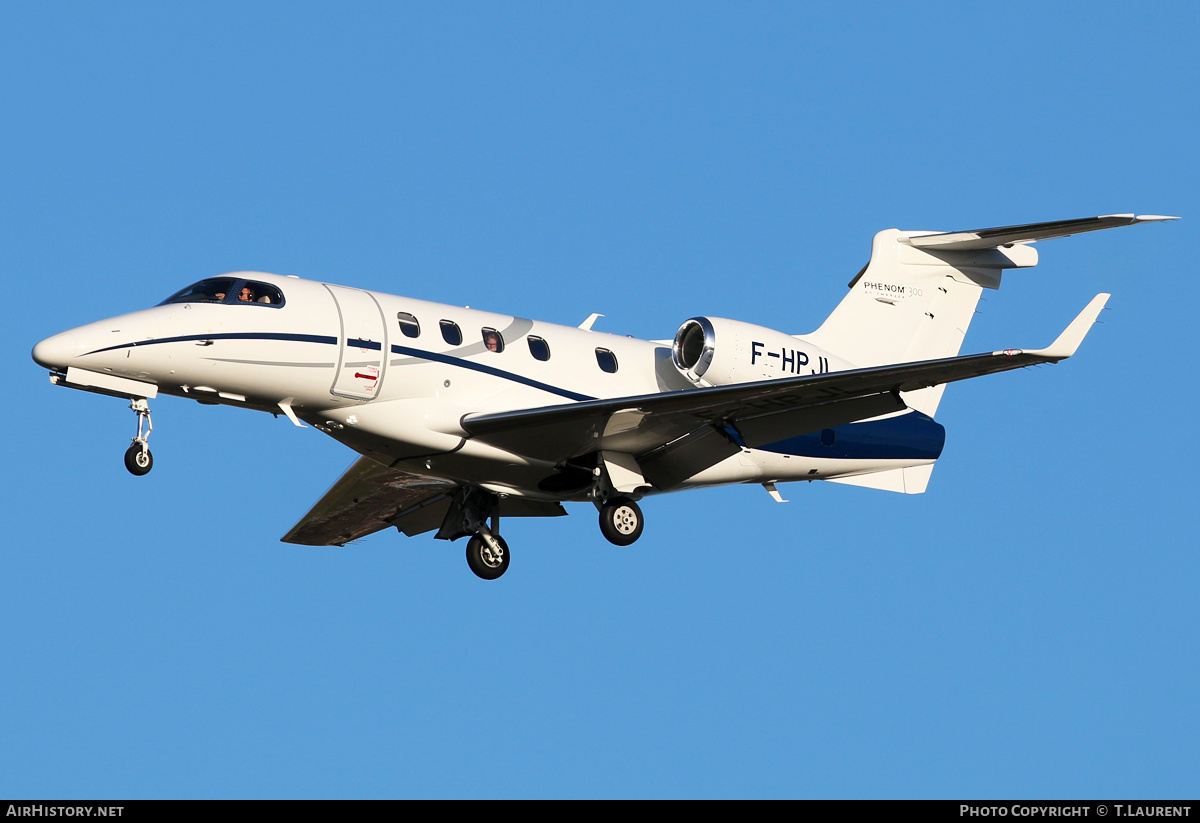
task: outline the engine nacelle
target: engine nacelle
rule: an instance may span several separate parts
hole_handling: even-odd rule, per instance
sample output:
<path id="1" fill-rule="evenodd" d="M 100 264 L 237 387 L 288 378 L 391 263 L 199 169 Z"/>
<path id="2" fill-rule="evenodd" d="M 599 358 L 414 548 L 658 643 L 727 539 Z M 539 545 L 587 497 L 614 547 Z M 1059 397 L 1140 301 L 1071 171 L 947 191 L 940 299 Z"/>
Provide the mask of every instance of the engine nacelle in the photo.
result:
<path id="1" fill-rule="evenodd" d="M 771 329 L 739 321 L 710 317 L 696 317 L 685 321 L 673 338 L 672 355 L 675 366 L 687 379 L 699 386 L 723 385 L 826 372 L 851 368 L 849 364 L 802 339 Z"/>

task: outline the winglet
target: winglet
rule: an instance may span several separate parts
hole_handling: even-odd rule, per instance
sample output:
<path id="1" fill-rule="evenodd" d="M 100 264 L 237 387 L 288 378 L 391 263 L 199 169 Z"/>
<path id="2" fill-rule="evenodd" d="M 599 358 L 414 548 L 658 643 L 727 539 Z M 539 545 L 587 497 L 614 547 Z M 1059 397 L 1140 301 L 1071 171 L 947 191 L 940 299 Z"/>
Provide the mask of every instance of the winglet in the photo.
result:
<path id="1" fill-rule="evenodd" d="M 1102 216 L 1100 219 L 1107 217 L 1127 217 L 1132 218 L 1131 223 L 1136 224 L 1146 222 L 1156 222 L 1176 220 L 1181 218 L 1177 216 L 1153 215 L 1114 215 Z"/>
<path id="2" fill-rule="evenodd" d="M 1044 349 L 1026 352 L 1029 354 L 1055 361 L 1071 357 L 1076 351 L 1107 302 L 1111 295 L 1105 292 L 1097 295 L 1057 338 L 1050 346 Z"/>
<path id="3" fill-rule="evenodd" d="M 592 313 L 585 321 L 577 327 L 584 330 L 592 330 L 593 325 L 597 319 L 606 316 L 599 313 Z"/>

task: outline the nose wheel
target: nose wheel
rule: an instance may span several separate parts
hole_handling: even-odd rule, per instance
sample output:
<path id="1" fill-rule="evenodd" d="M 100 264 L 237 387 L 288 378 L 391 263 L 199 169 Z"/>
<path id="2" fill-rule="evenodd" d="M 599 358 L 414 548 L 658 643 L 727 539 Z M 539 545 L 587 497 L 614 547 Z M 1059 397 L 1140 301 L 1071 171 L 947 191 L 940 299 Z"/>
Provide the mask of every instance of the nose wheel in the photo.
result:
<path id="1" fill-rule="evenodd" d="M 136 476 L 141 476 L 147 474 L 153 466 L 153 456 L 143 443 L 134 442 L 127 450 L 124 457 L 125 466 L 130 473 Z"/>
<path id="2" fill-rule="evenodd" d="M 126 451 L 124 457 L 125 466 L 130 473 L 136 476 L 142 476 L 148 473 L 153 466 L 153 458 L 148 447 L 148 438 L 153 428 L 148 403 L 145 399 L 136 399 L 130 404 L 130 408 L 137 414 L 137 433 L 131 445 Z"/>

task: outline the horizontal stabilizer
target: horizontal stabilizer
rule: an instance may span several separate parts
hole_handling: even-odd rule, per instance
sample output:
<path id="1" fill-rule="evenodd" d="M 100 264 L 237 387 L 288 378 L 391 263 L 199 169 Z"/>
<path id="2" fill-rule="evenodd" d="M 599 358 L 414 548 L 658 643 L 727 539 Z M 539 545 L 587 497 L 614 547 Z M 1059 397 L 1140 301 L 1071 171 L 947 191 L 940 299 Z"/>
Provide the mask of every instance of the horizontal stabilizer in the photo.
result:
<path id="1" fill-rule="evenodd" d="M 1015 244 L 1022 244 L 1099 230 L 1148 222 L 1155 222 L 1180 219 L 1172 216 L 1120 214 L 1086 218 L 1012 226 L 920 235 L 900 238 L 900 242 L 914 247 L 934 250 L 961 251 L 994 249 Z"/>

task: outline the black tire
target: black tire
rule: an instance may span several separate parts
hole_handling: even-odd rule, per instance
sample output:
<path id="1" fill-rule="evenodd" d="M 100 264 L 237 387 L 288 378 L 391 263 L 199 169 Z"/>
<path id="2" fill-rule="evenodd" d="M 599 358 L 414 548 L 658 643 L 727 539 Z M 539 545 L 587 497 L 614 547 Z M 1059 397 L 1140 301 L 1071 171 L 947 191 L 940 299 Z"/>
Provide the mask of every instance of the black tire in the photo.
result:
<path id="1" fill-rule="evenodd" d="M 619 546 L 628 546 L 635 542 L 642 533 L 644 525 L 644 517 L 637 503 L 627 498 L 616 498 L 605 503 L 601 508 L 599 518 L 601 531 L 608 541 Z"/>
<path id="2" fill-rule="evenodd" d="M 138 443 L 133 443 L 126 452 L 124 456 L 124 462 L 127 469 L 130 473 L 136 476 L 143 476 L 150 472 L 153 466 L 153 457 L 147 448 L 144 452 L 142 445 Z"/>
<path id="3" fill-rule="evenodd" d="M 511 556 L 506 543 L 498 534 L 492 536 L 503 552 L 500 558 L 496 559 L 482 537 L 475 535 L 469 540 L 466 550 L 467 562 L 473 573 L 482 579 L 493 580 L 503 575 L 508 568 Z"/>

